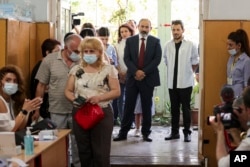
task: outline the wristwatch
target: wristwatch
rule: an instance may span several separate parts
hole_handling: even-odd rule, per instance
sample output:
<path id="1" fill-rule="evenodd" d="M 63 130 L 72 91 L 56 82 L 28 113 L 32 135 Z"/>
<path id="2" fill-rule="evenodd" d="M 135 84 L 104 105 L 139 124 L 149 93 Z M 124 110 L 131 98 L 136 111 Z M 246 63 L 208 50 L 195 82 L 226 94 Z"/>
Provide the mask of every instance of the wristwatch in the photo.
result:
<path id="1" fill-rule="evenodd" d="M 23 109 L 21 111 L 23 115 L 27 115 L 28 113 L 29 112 Z"/>

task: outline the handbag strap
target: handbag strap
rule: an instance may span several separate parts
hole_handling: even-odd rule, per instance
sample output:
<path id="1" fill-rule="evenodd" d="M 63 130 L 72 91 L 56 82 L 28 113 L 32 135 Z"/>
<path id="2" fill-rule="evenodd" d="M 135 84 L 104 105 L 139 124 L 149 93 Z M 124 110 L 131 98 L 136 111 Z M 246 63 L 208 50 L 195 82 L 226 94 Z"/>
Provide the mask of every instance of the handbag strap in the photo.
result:
<path id="1" fill-rule="evenodd" d="M 85 73 L 83 69 L 83 68 L 80 67 L 80 65 L 78 65 L 78 68 L 75 74 L 75 92 L 79 91 L 78 90 L 78 88 L 77 84 L 78 86 L 77 81 L 83 76 L 81 75 Z"/>

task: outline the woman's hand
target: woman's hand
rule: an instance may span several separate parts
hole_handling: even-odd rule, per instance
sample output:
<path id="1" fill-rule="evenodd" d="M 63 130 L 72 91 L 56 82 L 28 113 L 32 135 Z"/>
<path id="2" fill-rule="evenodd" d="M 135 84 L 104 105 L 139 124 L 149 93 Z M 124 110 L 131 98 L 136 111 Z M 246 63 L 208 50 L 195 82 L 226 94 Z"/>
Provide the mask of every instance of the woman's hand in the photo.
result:
<path id="1" fill-rule="evenodd" d="M 40 107 L 43 101 L 44 100 L 40 97 L 37 97 L 31 100 L 29 99 L 25 99 L 22 109 L 27 111 L 30 112 L 36 110 L 38 110 Z"/>
<path id="2" fill-rule="evenodd" d="M 100 96 L 93 96 L 89 98 L 85 101 L 88 102 L 92 104 L 97 104 L 101 101 Z"/>

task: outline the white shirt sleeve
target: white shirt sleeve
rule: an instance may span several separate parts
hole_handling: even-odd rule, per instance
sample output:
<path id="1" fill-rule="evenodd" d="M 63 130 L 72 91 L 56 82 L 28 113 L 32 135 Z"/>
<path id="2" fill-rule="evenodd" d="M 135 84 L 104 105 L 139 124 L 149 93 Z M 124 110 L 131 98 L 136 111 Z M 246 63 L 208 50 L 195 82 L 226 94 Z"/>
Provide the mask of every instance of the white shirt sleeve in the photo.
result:
<path id="1" fill-rule="evenodd" d="M 192 49 L 192 53 L 191 60 L 192 65 L 196 65 L 199 64 L 199 60 L 198 47 L 193 43 Z"/>
<path id="2" fill-rule="evenodd" d="M 218 163 L 218 167 L 229 167 L 229 164 L 230 158 L 228 154 L 227 156 L 223 157 L 220 159 L 219 159 Z"/>

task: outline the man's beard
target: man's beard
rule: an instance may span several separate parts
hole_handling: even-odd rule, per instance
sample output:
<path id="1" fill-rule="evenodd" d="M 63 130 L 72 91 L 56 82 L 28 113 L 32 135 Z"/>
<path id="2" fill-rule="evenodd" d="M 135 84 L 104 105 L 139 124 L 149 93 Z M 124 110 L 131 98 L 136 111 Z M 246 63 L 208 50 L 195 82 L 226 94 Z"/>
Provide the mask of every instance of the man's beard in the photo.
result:
<path id="1" fill-rule="evenodd" d="M 181 39 L 183 37 L 181 35 L 179 36 L 174 35 L 174 39 L 177 40 Z"/>
<path id="2" fill-rule="evenodd" d="M 140 35 L 143 37 L 145 37 L 149 34 L 147 32 L 143 31 L 141 33 L 140 31 Z"/>

